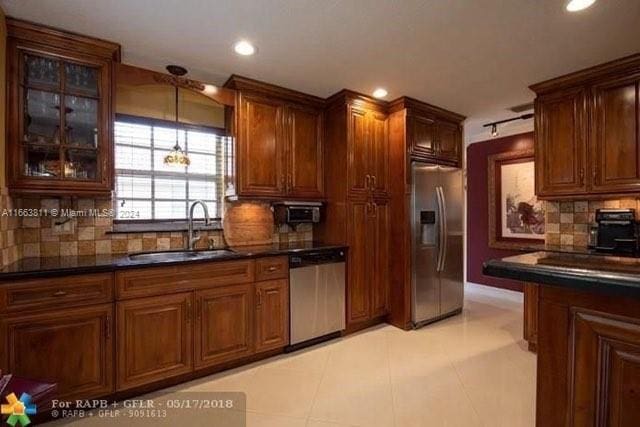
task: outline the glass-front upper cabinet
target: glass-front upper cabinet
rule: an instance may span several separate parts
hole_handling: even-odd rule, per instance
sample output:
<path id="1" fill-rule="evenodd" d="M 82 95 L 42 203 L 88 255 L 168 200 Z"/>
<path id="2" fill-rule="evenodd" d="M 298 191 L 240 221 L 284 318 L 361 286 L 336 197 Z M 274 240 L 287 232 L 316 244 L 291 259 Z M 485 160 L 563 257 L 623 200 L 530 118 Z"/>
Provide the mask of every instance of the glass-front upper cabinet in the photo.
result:
<path id="1" fill-rule="evenodd" d="M 9 187 L 12 192 L 57 195 L 106 195 L 112 191 L 113 153 L 112 70 L 114 61 L 118 61 L 120 48 L 117 44 L 63 32 L 8 18 L 8 116 L 8 167 Z"/>

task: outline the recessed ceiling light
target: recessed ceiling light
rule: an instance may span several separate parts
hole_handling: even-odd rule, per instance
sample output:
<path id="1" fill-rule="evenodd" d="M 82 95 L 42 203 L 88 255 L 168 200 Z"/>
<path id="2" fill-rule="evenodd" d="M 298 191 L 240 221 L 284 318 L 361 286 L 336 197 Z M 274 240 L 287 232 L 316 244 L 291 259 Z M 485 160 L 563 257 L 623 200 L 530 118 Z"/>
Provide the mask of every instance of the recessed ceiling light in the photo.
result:
<path id="1" fill-rule="evenodd" d="M 376 98 L 384 98 L 389 93 L 383 88 L 378 88 L 376 89 L 375 89 L 372 95 Z"/>
<path id="2" fill-rule="evenodd" d="M 566 6 L 566 10 L 570 12 L 575 12 L 580 11 L 586 9 L 591 6 L 597 1 L 595 0 L 569 0 Z"/>
<path id="3" fill-rule="evenodd" d="M 256 52 L 256 48 L 249 42 L 245 40 L 242 40 L 237 42 L 234 46 L 234 51 L 238 54 L 244 56 L 248 56 L 252 55 Z"/>
<path id="4" fill-rule="evenodd" d="M 206 94 L 212 95 L 216 93 L 217 93 L 218 90 L 216 86 L 209 84 L 205 84 L 204 87 L 203 92 Z"/>

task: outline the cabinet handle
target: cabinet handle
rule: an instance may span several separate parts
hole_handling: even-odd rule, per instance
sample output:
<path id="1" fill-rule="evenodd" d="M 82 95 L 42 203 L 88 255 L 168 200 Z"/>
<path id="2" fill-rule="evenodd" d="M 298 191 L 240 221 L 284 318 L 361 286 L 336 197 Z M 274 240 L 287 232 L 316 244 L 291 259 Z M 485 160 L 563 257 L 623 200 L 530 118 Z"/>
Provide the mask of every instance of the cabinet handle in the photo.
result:
<path id="1" fill-rule="evenodd" d="M 292 175 L 290 174 L 289 174 L 287 179 L 288 179 L 287 185 L 287 189 L 290 191 L 292 189 L 293 185 Z"/>
<path id="2" fill-rule="evenodd" d="M 584 168 L 581 168 L 579 172 L 580 180 L 580 184 L 584 184 Z"/>
<path id="3" fill-rule="evenodd" d="M 187 321 L 189 321 L 190 322 L 192 318 L 192 306 L 191 301 L 188 301 L 186 307 L 186 313 Z"/>
<path id="4" fill-rule="evenodd" d="M 108 339 L 111 337 L 111 316 L 109 315 L 106 316 L 105 327 L 105 338 Z"/>
<path id="5" fill-rule="evenodd" d="M 261 307 L 262 303 L 262 292 L 259 290 L 257 290 L 257 306 L 258 308 Z"/>
<path id="6" fill-rule="evenodd" d="M 377 217 L 377 208 L 378 208 L 376 203 L 374 202 L 371 204 L 372 208 L 372 215 L 373 217 Z"/>
<path id="7" fill-rule="evenodd" d="M 271 266 L 267 268 L 268 272 L 275 272 L 278 268 L 275 266 Z"/>
<path id="8" fill-rule="evenodd" d="M 62 290 L 58 290 L 51 295 L 55 297 L 60 297 L 68 295 L 67 294 L 67 292 Z"/>
<path id="9" fill-rule="evenodd" d="M 201 315 L 202 304 L 202 300 L 201 298 L 197 298 L 196 301 L 196 319 L 200 319 Z"/>
<path id="10" fill-rule="evenodd" d="M 370 186 L 371 177 L 368 173 L 365 177 L 365 189 L 368 190 L 369 190 Z"/>
<path id="11" fill-rule="evenodd" d="M 377 185 L 377 178 L 374 174 L 372 177 L 372 190 L 376 190 L 375 189 Z"/>

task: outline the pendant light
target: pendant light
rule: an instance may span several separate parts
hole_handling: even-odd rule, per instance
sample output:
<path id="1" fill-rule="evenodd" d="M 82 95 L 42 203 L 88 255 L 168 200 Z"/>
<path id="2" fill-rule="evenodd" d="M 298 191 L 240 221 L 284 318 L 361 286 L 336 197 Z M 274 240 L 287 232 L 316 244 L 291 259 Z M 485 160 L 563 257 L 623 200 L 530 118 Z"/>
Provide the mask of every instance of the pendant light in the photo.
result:
<path id="1" fill-rule="evenodd" d="M 190 165 L 190 160 L 179 144 L 179 77 L 183 76 L 187 74 L 187 70 L 180 66 L 174 65 L 170 65 L 165 68 L 174 76 L 175 96 L 175 123 L 176 135 L 175 144 L 172 150 L 164 158 L 164 164 L 179 167 L 186 167 Z"/>

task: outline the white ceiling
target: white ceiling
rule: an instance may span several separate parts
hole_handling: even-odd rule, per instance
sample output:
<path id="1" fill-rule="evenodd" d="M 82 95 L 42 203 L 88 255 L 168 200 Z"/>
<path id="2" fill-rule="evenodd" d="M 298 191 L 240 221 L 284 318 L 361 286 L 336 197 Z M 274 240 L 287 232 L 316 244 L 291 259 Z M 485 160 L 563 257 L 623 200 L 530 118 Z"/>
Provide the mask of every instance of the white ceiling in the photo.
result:
<path id="1" fill-rule="evenodd" d="M 6 14 L 122 43 L 125 62 L 159 70 L 169 63 L 178 63 L 190 69 L 192 77 L 219 84 L 235 73 L 325 97 L 344 87 L 367 93 L 379 86 L 387 87 L 389 100 L 401 95 L 411 96 L 469 116 L 467 134 L 477 134 L 481 123 L 513 116 L 506 108 L 533 100 L 533 95 L 526 86 L 539 81 L 640 51 L 640 0 L 600 0 L 590 9 L 572 15 L 564 10 L 564 0 L 181 0 L 0 0 Z M 259 53 L 252 57 L 240 57 L 232 52 L 233 42 L 245 37 L 256 44 Z"/>

